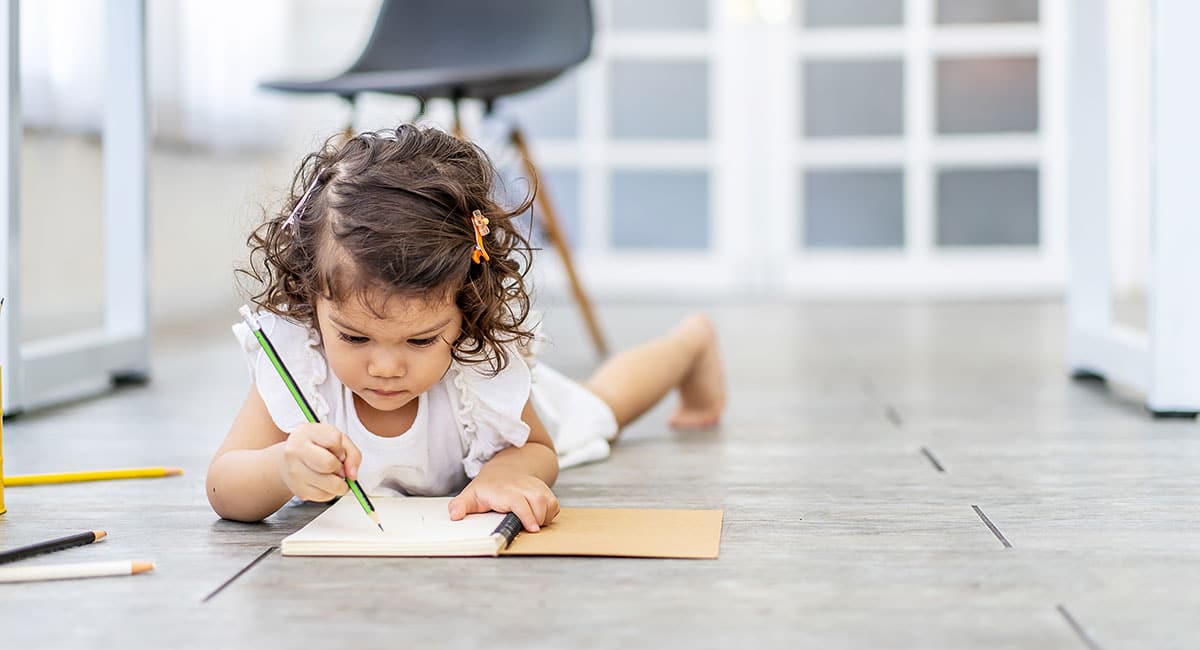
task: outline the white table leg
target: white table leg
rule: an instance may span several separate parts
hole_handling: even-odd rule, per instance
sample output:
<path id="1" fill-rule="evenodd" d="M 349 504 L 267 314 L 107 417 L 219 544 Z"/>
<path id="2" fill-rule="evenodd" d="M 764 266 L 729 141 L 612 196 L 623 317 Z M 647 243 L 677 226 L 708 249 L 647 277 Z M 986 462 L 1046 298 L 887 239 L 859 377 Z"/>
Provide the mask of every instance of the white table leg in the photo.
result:
<path id="1" fill-rule="evenodd" d="M 4 254 L 0 266 L 0 297 L 5 297 L 5 304 L 0 316 L 0 362 L 3 366 L 3 397 L 6 411 L 20 404 L 22 396 L 19 308 L 20 304 L 19 210 L 21 127 L 19 61 L 19 0 L 4 0 L 0 12 L 0 37 L 5 41 L 0 47 L 0 72 L 6 100 L 0 103 L 0 254 Z"/>
<path id="2" fill-rule="evenodd" d="M 43 406 L 109 390 L 115 378 L 144 378 L 148 369 L 147 228 L 147 132 L 144 0 L 107 0 L 105 22 L 105 116 L 104 125 L 106 318 L 103 329 L 22 343 L 16 332 L 20 314 L 18 257 L 20 120 L 17 2 L 7 0 L 0 30 L 8 37 L 7 47 L 1 48 L 7 58 L 7 101 L 0 131 L 1 145 L 7 154 L 0 163 L 0 183 L 5 187 L 0 209 L 4 211 L 3 248 L 7 253 L 0 281 L 12 304 L 0 323 L 0 341 L 5 368 L 5 404 L 7 413 Z"/>
<path id="3" fill-rule="evenodd" d="M 1068 321 L 1068 366 L 1073 373 L 1103 375 L 1105 369 L 1095 363 L 1098 353 L 1094 341 L 1107 332 L 1112 322 L 1108 207 L 1106 199 L 1108 151 L 1107 140 L 1107 28 L 1106 3 L 1095 0 L 1072 0 L 1070 8 L 1070 41 L 1068 60 L 1068 181 L 1069 278 L 1066 304 Z"/>
<path id="4" fill-rule="evenodd" d="M 1149 369 L 1147 407 L 1158 414 L 1200 412 L 1200 294 L 1196 290 L 1200 283 L 1200 177 L 1197 173 L 1197 154 L 1200 150 L 1200 89 L 1196 81 L 1196 66 L 1200 58 L 1200 43 L 1195 28 L 1200 22 L 1200 4 L 1192 0 L 1157 0 L 1154 4 L 1152 39 L 1151 106 L 1151 243 L 1148 311 Z"/>

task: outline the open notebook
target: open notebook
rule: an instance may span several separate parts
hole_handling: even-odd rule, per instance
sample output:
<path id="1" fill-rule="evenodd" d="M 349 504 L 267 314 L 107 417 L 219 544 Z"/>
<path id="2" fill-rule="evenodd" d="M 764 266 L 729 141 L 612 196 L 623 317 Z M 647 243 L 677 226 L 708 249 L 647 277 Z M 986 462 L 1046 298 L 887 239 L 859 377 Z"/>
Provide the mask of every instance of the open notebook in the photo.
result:
<path id="1" fill-rule="evenodd" d="M 365 514 L 356 500 L 343 498 L 282 542 L 282 554 L 293 556 L 483 556 L 506 555 L 574 555 L 711 559 L 718 556 L 722 518 L 720 510 L 686 510 L 563 508 L 553 522 L 536 533 L 521 532 L 508 548 L 503 548 L 503 538 L 491 535 L 504 517 L 501 513 L 473 514 L 458 522 L 449 520 L 447 505 L 451 498 L 395 497 L 371 497 L 385 531 L 381 532 Z"/>

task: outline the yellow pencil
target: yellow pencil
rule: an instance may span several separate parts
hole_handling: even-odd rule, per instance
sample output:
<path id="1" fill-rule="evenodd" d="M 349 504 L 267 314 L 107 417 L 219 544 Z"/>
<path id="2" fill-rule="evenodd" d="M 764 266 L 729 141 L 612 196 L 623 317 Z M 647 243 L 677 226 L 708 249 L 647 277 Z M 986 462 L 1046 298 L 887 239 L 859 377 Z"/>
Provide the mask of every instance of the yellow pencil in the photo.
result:
<path id="1" fill-rule="evenodd" d="M 141 468 L 40 474 L 3 476 L 3 485 L 7 487 L 74 482 L 142 478 L 155 478 L 179 475 L 184 471 L 179 468 L 149 467 Z"/>

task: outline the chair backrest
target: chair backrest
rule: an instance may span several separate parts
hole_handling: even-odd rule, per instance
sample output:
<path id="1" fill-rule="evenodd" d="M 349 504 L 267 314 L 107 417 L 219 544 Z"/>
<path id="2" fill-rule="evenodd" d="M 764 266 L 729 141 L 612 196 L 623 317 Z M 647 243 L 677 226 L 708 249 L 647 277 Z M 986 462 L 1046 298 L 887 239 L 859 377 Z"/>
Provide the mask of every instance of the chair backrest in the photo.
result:
<path id="1" fill-rule="evenodd" d="M 586 59 L 590 52 L 593 33 L 592 9 L 589 0 L 384 0 L 369 40 L 359 58 L 347 72 L 379 72 L 466 66 L 567 68 Z"/>

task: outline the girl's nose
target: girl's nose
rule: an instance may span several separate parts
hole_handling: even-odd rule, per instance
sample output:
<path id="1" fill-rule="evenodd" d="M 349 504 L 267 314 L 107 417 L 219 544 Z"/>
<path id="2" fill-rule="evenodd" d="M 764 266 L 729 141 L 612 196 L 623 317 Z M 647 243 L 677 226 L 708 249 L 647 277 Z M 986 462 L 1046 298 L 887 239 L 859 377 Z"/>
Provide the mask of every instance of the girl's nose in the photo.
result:
<path id="1" fill-rule="evenodd" d="M 402 354 L 381 351 L 371 356 L 368 366 L 368 372 L 372 377 L 387 378 L 403 378 L 406 374 L 406 365 Z"/>

